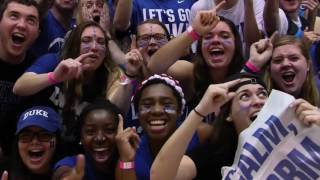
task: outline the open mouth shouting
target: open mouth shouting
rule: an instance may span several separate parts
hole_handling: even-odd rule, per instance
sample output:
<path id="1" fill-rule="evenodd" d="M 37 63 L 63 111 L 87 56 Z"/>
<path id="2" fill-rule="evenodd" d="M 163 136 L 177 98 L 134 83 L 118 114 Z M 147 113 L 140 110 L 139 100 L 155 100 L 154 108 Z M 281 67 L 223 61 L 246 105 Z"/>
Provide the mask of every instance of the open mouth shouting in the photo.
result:
<path id="1" fill-rule="evenodd" d="M 285 71 L 287 72 L 283 72 L 281 75 L 282 81 L 283 81 L 285 86 L 292 86 L 294 82 L 295 76 L 296 76 L 295 72 L 291 71 Z"/>
<path id="2" fill-rule="evenodd" d="M 209 52 L 210 57 L 211 61 L 211 62 L 216 63 L 221 62 L 223 57 L 224 57 L 225 51 L 224 53 L 224 49 L 215 47 L 215 48 L 210 49 Z"/>
<path id="3" fill-rule="evenodd" d="M 16 32 L 11 35 L 11 39 L 14 45 L 19 46 L 21 46 L 26 40 L 26 36 L 24 34 L 17 32 Z"/>
<path id="4" fill-rule="evenodd" d="M 44 159 L 45 151 L 40 149 L 32 149 L 28 151 L 28 153 L 29 159 L 31 164 L 35 165 L 39 165 L 42 161 Z"/>

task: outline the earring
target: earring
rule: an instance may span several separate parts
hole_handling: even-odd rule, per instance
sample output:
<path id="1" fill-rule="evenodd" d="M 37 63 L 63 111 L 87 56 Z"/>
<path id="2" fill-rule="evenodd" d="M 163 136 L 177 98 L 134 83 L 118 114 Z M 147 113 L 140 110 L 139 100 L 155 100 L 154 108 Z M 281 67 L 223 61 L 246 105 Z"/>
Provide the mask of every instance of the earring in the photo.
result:
<path id="1" fill-rule="evenodd" d="M 232 120 L 230 116 L 229 115 L 226 119 L 227 122 L 232 122 Z"/>

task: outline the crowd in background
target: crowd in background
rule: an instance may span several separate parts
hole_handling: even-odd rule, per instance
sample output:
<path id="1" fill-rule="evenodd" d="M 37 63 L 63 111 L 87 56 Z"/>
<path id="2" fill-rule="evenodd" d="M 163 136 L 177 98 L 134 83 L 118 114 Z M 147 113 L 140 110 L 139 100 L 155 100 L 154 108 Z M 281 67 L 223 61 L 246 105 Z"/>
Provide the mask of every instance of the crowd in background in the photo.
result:
<path id="1" fill-rule="evenodd" d="M 221 167 L 231 165 L 234 159 L 240 133 L 254 121 L 268 98 L 272 88 L 288 93 L 296 98 L 292 106 L 298 118 L 307 126 L 314 124 L 320 125 L 319 97 L 320 87 L 320 1 L 316 0 L 2 0 L 0 8 L 0 158 L 1 180 L 62 179 L 67 180 L 90 179 L 121 179 L 125 180 L 164 179 L 221 179 Z"/>

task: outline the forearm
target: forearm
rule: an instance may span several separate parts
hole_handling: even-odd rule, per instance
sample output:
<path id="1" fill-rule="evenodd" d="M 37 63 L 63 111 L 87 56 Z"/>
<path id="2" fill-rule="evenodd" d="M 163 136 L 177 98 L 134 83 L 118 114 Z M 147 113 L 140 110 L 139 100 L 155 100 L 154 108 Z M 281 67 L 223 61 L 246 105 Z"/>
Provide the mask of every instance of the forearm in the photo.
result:
<path id="1" fill-rule="evenodd" d="M 274 31 L 278 30 L 280 22 L 279 13 L 279 0 L 266 0 L 265 3 L 264 11 L 263 15 L 264 19 L 265 28 L 268 35 L 268 36 L 272 36 L 271 35 Z"/>
<path id="2" fill-rule="evenodd" d="M 128 28 L 129 27 L 132 13 L 132 0 L 119 0 L 117 5 L 113 21 L 114 26 L 117 30 L 122 31 L 126 31 Z"/>
<path id="3" fill-rule="evenodd" d="M 202 121 L 202 118 L 193 111 L 191 112 L 183 123 L 171 136 L 163 146 L 153 162 L 150 173 L 151 180 L 173 179 L 176 177 L 178 168 L 179 168 L 180 162 L 191 139 L 193 135 Z"/>
<path id="4" fill-rule="evenodd" d="M 251 45 L 252 44 L 257 41 L 261 38 L 260 30 L 259 30 L 255 16 L 255 15 L 252 2 L 250 3 L 245 3 L 245 17 L 244 30 L 244 34 L 245 38 L 246 46 L 245 48 L 249 49 Z M 250 1 L 245 1 L 248 2 Z"/>
<path id="5" fill-rule="evenodd" d="M 156 52 L 157 53 L 153 54 L 147 66 L 149 70 L 153 73 L 157 73 L 157 74 L 161 73 L 165 73 L 169 68 L 172 65 L 184 54 L 185 50 L 186 49 L 190 47 L 192 43 L 193 42 L 191 38 L 187 33 L 188 32 L 184 32 L 184 33 L 174 39 L 170 41 Z"/>
<path id="6" fill-rule="evenodd" d="M 111 55 L 111 59 L 118 65 L 125 63 L 125 55 L 118 46 L 113 40 L 109 40 L 111 41 L 108 41 L 108 47 L 110 51 Z"/>
<path id="7" fill-rule="evenodd" d="M 52 85 L 52 81 L 51 83 L 48 78 L 48 73 L 40 74 L 33 73 L 29 72 L 25 73 L 16 81 L 16 82 L 13 88 L 13 93 L 20 96 L 29 96 L 35 94 L 44 89 Z"/>
<path id="8" fill-rule="evenodd" d="M 138 179 L 136 177 L 135 170 L 133 169 L 126 170 L 122 170 L 118 167 L 120 166 L 118 164 L 116 168 L 116 174 L 115 172 L 116 176 L 115 176 L 116 178 L 114 179 L 119 180 L 134 180 Z"/>

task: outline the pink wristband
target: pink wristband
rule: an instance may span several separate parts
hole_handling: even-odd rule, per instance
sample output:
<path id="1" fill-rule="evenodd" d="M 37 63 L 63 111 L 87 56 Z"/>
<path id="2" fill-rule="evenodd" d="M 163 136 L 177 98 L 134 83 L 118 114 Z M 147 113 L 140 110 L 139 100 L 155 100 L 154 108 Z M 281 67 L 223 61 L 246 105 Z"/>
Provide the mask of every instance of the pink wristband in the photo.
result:
<path id="1" fill-rule="evenodd" d="M 261 70 L 254 65 L 248 60 L 246 63 L 246 66 L 253 72 L 258 72 Z"/>
<path id="2" fill-rule="evenodd" d="M 54 77 L 54 73 L 53 72 L 49 72 L 48 75 L 48 80 L 51 84 L 55 84 L 59 83 Z"/>
<path id="3" fill-rule="evenodd" d="M 192 26 L 189 26 L 187 29 L 188 34 L 187 32 L 188 36 L 190 36 L 193 41 L 198 41 L 196 40 L 200 39 L 200 35 L 194 30 Z"/>
<path id="4" fill-rule="evenodd" d="M 124 162 L 120 160 L 119 163 L 119 168 L 122 170 L 131 170 L 135 168 L 135 163 L 133 162 Z"/>

